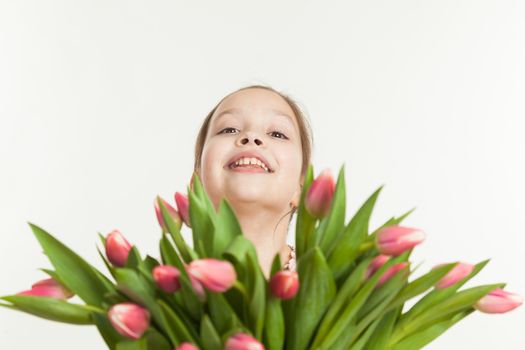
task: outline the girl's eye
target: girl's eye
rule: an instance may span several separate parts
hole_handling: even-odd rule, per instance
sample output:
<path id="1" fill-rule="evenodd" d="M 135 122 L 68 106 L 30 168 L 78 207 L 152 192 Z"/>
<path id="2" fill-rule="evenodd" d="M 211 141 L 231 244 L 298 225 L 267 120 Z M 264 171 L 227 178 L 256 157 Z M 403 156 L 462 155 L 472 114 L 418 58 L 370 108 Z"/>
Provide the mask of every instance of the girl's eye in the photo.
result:
<path id="1" fill-rule="evenodd" d="M 276 134 L 274 133 L 281 135 L 283 136 L 278 138 L 287 139 L 289 139 L 282 133 L 277 131 L 273 131 L 275 132 L 272 132 L 272 134 Z"/>
<path id="2" fill-rule="evenodd" d="M 277 134 L 282 136 L 276 136 L 279 138 L 284 139 L 288 139 L 288 137 L 282 133 L 277 131 L 274 131 L 270 134 Z M 237 129 L 230 127 L 228 127 L 223 129 L 218 133 L 221 134 L 228 130 L 235 130 Z M 226 132 L 226 133 L 230 133 L 228 132 Z"/>
<path id="3" fill-rule="evenodd" d="M 234 130 L 236 129 L 231 127 L 230 127 L 226 127 L 228 128 L 222 129 L 219 133 L 219 134 L 224 133 L 225 130 L 231 130 L 229 129 Z"/>

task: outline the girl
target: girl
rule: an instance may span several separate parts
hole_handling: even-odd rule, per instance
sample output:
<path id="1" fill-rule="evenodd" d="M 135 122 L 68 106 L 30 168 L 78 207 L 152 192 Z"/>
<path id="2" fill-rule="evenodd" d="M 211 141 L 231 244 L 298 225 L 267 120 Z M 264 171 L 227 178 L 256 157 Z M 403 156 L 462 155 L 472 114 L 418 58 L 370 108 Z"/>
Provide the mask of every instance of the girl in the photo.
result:
<path id="1" fill-rule="evenodd" d="M 194 170 L 202 181 L 205 190 L 217 209 L 221 198 L 225 197 L 235 212 L 245 236 L 254 244 L 259 262 L 265 276 L 268 280 L 273 258 L 278 252 L 285 269 L 295 270 L 294 247 L 286 244 L 286 238 L 289 225 L 299 202 L 305 174 L 311 159 L 313 139 L 309 123 L 296 103 L 289 97 L 269 87 L 258 85 L 252 85 L 238 90 L 224 97 L 209 113 L 202 125 L 196 140 Z M 281 220 L 288 216 L 288 225 Z"/>

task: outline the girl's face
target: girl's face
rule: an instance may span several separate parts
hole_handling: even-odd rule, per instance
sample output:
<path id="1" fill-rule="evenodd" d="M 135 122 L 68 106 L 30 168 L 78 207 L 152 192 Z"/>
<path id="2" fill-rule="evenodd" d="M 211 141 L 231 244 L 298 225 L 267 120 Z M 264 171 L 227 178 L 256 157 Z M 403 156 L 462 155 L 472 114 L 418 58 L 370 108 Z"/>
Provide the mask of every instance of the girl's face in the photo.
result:
<path id="1" fill-rule="evenodd" d="M 211 118 L 203 150 L 200 167 L 197 171 L 206 191 L 217 208 L 221 198 L 225 197 L 232 205 L 256 203 L 266 208 L 282 213 L 290 209 L 289 203 L 297 204 L 300 198 L 301 188 L 302 148 L 298 125 L 293 111 L 285 100 L 276 93 L 264 89 L 252 88 L 239 91 L 225 98 L 216 110 Z M 238 158 L 240 152 L 253 152 L 263 158 L 271 169 L 271 173 L 264 171 L 258 167 L 249 169 L 240 167 L 234 170 L 229 167 L 230 161 Z"/>

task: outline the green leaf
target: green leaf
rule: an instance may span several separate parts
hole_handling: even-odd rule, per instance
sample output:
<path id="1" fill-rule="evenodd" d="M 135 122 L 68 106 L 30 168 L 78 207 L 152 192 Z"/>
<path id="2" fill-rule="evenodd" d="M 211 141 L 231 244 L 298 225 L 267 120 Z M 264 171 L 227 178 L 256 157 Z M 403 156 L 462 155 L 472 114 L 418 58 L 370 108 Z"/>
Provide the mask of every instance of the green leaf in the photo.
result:
<path id="1" fill-rule="evenodd" d="M 267 297 L 266 301 L 265 320 L 265 324 L 263 332 L 264 341 L 267 350 L 278 350 L 283 349 L 285 337 L 285 331 L 284 316 L 281 304 L 281 300 L 273 296 L 270 289 L 269 284 L 266 284 L 266 293 Z M 272 276 L 276 273 L 281 270 L 281 265 L 279 253 L 276 253 L 273 260 L 270 276 Z"/>
<path id="2" fill-rule="evenodd" d="M 109 320 L 107 314 L 93 313 L 92 316 L 95 324 L 99 332 L 110 350 L 115 350 L 118 343 L 126 339 L 117 332 Z"/>
<path id="3" fill-rule="evenodd" d="M 183 301 L 182 306 L 191 317 L 195 320 L 200 320 L 201 316 L 203 312 L 201 303 L 196 293 L 191 284 L 191 282 L 184 266 L 177 253 L 169 240 L 166 236 L 163 236 L 160 241 L 160 249 L 163 262 L 168 265 L 175 266 L 181 273 L 179 280 L 181 284 L 181 288 L 178 293 L 180 293 L 180 297 Z"/>
<path id="4" fill-rule="evenodd" d="M 406 301 L 423 293 L 427 290 L 432 287 L 448 273 L 458 263 L 451 263 L 431 270 L 426 274 L 411 282 L 406 286 L 404 288 L 394 300 L 392 304 L 392 308 L 396 307 L 403 304 Z"/>
<path id="5" fill-rule="evenodd" d="M 296 247 L 296 259 L 298 260 L 309 248 L 314 246 L 314 233 L 316 218 L 309 214 L 305 206 L 305 197 L 313 181 L 313 165 L 309 163 L 304 179 L 300 202 L 298 206 L 295 237 Z"/>
<path id="6" fill-rule="evenodd" d="M 252 254 L 247 254 L 247 265 L 249 276 L 253 276 L 253 282 L 249 285 L 250 289 L 249 293 L 250 301 L 248 308 L 249 312 L 250 326 L 250 330 L 251 328 L 256 339 L 261 339 L 265 320 L 264 321 L 265 311 L 266 293 L 265 280 L 264 276 L 256 257 Z"/>
<path id="7" fill-rule="evenodd" d="M 316 339 L 317 343 L 314 343 L 313 348 L 317 344 L 324 348 L 330 348 L 330 347 L 342 333 L 344 333 L 346 328 L 352 324 L 359 310 L 365 303 L 370 295 L 373 291 L 382 274 L 389 268 L 396 263 L 397 263 L 406 259 L 407 254 L 406 252 L 398 256 L 391 258 L 384 264 L 367 280 L 354 297 L 344 308 L 342 313 L 324 339 Z"/>
<path id="8" fill-rule="evenodd" d="M 171 216 L 168 210 L 164 204 L 162 200 L 158 200 L 159 206 L 170 235 L 175 243 L 178 249 L 181 254 L 183 260 L 188 263 L 197 258 L 197 254 L 189 247 L 182 236 L 180 232 L 181 226 L 182 224 L 180 222 L 176 222 Z"/>
<path id="9" fill-rule="evenodd" d="M 120 342 L 116 345 L 116 350 L 171 350 L 171 346 L 167 340 L 157 331 L 153 328 L 150 327 L 140 339 L 136 340 L 124 340 Z"/>
<path id="10" fill-rule="evenodd" d="M 73 304 L 55 298 L 38 296 L 20 295 L 3 296 L 0 299 L 5 300 L 13 305 L 6 305 L 0 304 L 0 306 L 5 306 L 20 311 L 31 314 L 38 317 L 54 321 L 72 324 L 83 325 L 89 325 L 94 323 L 91 317 L 91 312 L 104 312 L 100 309 L 85 305 Z"/>
<path id="11" fill-rule="evenodd" d="M 99 255 L 103 261 L 106 267 L 112 276 L 114 277 L 114 268 L 107 259 L 105 255 L 102 252 L 98 246 L 96 248 L 98 252 Z"/>
<path id="12" fill-rule="evenodd" d="M 389 347 L 389 349 L 396 350 L 417 350 L 422 348 L 428 344 L 447 330 L 453 325 L 474 311 L 474 309 L 470 309 L 453 314 L 450 318 L 444 321 L 434 324 L 419 332 L 413 334 L 407 337 L 392 347 Z"/>
<path id="13" fill-rule="evenodd" d="M 328 216 L 322 220 L 318 230 L 316 232 L 316 239 L 319 244 L 324 255 L 328 257 L 335 247 L 335 244 L 344 226 L 346 207 L 346 195 L 345 178 L 344 163 L 340 169 L 333 198 Z"/>
<path id="14" fill-rule="evenodd" d="M 357 314 L 357 318 L 358 322 L 364 317 L 370 314 L 372 311 L 374 309 L 386 299 L 391 300 L 395 298 L 406 283 L 409 268 L 407 267 L 396 273 L 393 277 L 386 281 L 382 286 L 376 287 L 372 293 L 368 298 L 364 306 L 362 306 Z"/>
<path id="15" fill-rule="evenodd" d="M 104 279 L 102 274 L 78 255 L 51 235 L 41 228 L 31 223 L 29 223 L 32 230 L 55 269 L 56 273 L 65 286 L 88 304 L 96 306 L 101 306 L 103 302 L 103 294 L 114 291 Z"/>
<path id="16" fill-rule="evenodd" d="M 60 282 L 60 277 L 57 275 L 55 271 L 49 269 L 41 268 L 43 269 L 39 269 L 47 274 L 56 281 L 63 285 L 65 284 L 61 281 Z"/>
<path id="17" fill-rule="evenodd" d="M 136 246 L 132 246 L 132 247 L 128 255 L 128 257 L 125 266 L 127 268 L 134 269 L 138 269 L 139 265 L 143 264 L 142 263 L 142 259 L 139 252 L 137 247 Z"/>
<path id="18" fill-rule="evenodd" d="M 200 336 L 202 340 L 202 345 L 204 350 L 211 350 L 222 349 L 221 339 L 215 328 L 212 323 L 209 317 L 205 314 L 201 322 L 200 332 Z"/>
<path id="19" fill-rule="evenodd" d="M 228 330 L 237 323 L 241 323 L 234 311 L 226 299 L 224 293 L 219 293 L 210 291 L 205 289 L 207 296 L 207 300 L 209 312 L 212 321 L 214 325 L 218 332 L 222 334 Z"/>
<path id="20" fill-rule="evenodd" d="M 238 280 L 245 284 L 249 276 L 246 270 L 247 262 L 246 256 L 249 254 L 256 256 L 256 251 L 254 247 L 252 242 L 242 235 L 239 235 L 234 238 L 230 244 L 223 253 L 222 256 L 225 259 L 231 262 L 235 267 L 237 274 Z"/>
<path id="21" fill-rule="evenodd" d="M 195 193 L 191 192 L 188 194 L 189 200 L 189 213 L 192 226 L 193 245 L 198 255 L 202 258 L 216 257 L 213 250 L 214 244 L 215 228 L 212 220 L 210 216 L 212 213 L 207 208 L 199 199 Z M 201 241 L 203 245 L 202 248 L 198 241 Z"/>
<path id="22" fill-rule="evenodd" d="M 432 309 L 421 313 L 410 321 L 398 325 L 390 341 L 394 344 L 400 341 L 400 340 L 432 325 L 441 322 L 445 318 L 449 317 L 450 315 L 470 309 L 475 302 L 493 290 L 505 286 L 501 283 L 497 284 L 484 285 L 470 288 L 456 293 L 432 307 Z"/>
<path id="23" fill-rule="evenodd" d="M 328 263 L 333 273 L 336 280 L 347 274 L 358 254 L 360 245 L 367 238 L 369 227 L 369 221 L 378 196 L 384 185 L 382 185 L 369 197 L 353 217 L 343 232 L 337 240 L 337 243 L 334 249 L 328 257 Z"/>
<path id="24" fill-rule="evenodd" d="M 388 292 L 382 300 L 372 309 L 359 320 L 355 328 L 355 332 L 352 336 L 352 342 L 356 341 L 357 339 L 365 329 L 377 319 L 383 318 L 388 312 L 388 307 L 394 298 L 402 288 L 405 283 L 406 277 L 402 273 L 398 273 L 385 283 L 384 287 Z M 382 330 L 383 333 L 387 332 L 390 336 L 395 322 L 391 321 L 388 326 L 385 324 Z M 383 334 L 384 338 L 382 342 L 376 344 L 376 346 L 385 346 L 386 342 L 389 338 Z M 396 320 L 398 316 L 398 310 L 396 310 Z"/>
<path id="25" fill-rule="evenodd" d="M 432 312 L 428 312 L 424 314 L 420 314 L 414 321 L 419 327 L 438 318 L 461 310 L 465 308 L 471 307 L 474 303 L 487 294 L 497 288 L 501 288 L 505 285 L 502 282 L 497 284 L 492 284 L 473 287 L 462 291 L 458 292 L 432 308 Z"/>
<path id="26" fill-rule="evenodd" d="M 383 319 L 381 318 L 377 318 L 373 323 L 369 325 L 369 326 L 363 334 L 358 339 L 349 349 L 352 350 L 360 350 L 364 349 L 367 344 L 368 341 L 375 333 L 377 329 L 379 333 L 381 328 L 377 328 Z M 353 327 L 352 329 L 352 334 L 353 332 Z"/>
<path id="27" fill-rule="evenodd" d="M 317 246 L 304 254 L 298 261 L 297 266 L 300 281 L 297 295 L 292 299 L 283 301 L 283 305 L 288 305 L 285 309 L 285 320 L 287 332 L 287 341 L 286 348 L 292 350 L 305 349 L 314 333 L 315 329 L 326 310 L 334 298 L 336 291 L 336 285 L 322 252 L 320 248 Z"/>
<path id="28" fill-rule="evenodd" d="M 188 328 L 189 324 L 185 323 L 163 300 L 158 299 L 157 302 L 160 307 L 161 312 L 163 313 L 166 324 L 166 328 L 169 329 L 170 339 L 173 344 L 179 344 L 183 342 L 191 342 L 198 345 L 197 340 L 193 335 L 191 331 Z"/>
<path id="29" fill-rule="evenodd" d="M 372 259 L 372 257 L 362 260 L 345 281 L 339 290 L 334 300 L 331 304 L 327 312 L 324 316 L 316 333 L 313 345 L 319 344 L 321 340 L 325 338 L 329 331 L 333 326 L 337 319 L 340 315 L 345 305 L 349 303 L 365 278 L 365 273 Z"/>
<path id="30" fill-rule="evenodd" d="M 150 327 L 143 337 L 145 337 L 147 344 L 147 349 L 150 350 L 171 350 L 172 348 L 170 344 L 166 338 L 160 333 L 156 330 L 154 328 Z"/>
<path id="31" fill-rule="evenodd" d="M 146 270 L 147 269 L 148 271 L 152 271 L 155 267 L 160 265 L 159 261 L 156 261 L 158 260 L 154 258 L 149 255 L 147 255 L 142 264 Z"/>
<path id="32" fill-rule="evenodd" d="M 206 193 L 201 180 L 197 173 L 194 173 L 193 187 L 193 191 L 190 191 L 188 194 L 192 192 L 196 195 L 199 200 L 204 206 L 206 211 L 212 216 L 212 221 L 216 213 L 216 210 L 208 195 Z M 193 222 L 190 217 L 191 224 L 193 229 Z M 191 208 L 190 211 L 191 214 Z"/>
<path id="33" fill-rule="evenodd" d="M 405 324 L 410 322 L 421 313 L 432 308 L 439 303 L 451 296 L 469 280 L 476 275 L 485 267 L 489 260 L 487 259 L 475 265 L 471 273 L 462 280 L 453 285 L 443 289 L 435 289 L 428 293 L 415 304 L 402 316 L 395 328 L 402 328 Z M 444 272 L 444 266 L 440 269 L 436 269 L 436 271 Z"/>
<path id="34" fill-rule="evenodd" d="M 388 220 L 382 225 L 379 227 L 370 235 L 369 236 L 367 240 L 369 241 L 373 241 L 378 231 L 385 227 L 394 225 L 398 225 L 416 209 L 415 207 L 414 207 L 399 217 L 393 217 Z"/>
<path id="35" fill-rule="evenodd" d="M 143 339 L 135 340 L 137 341 L 129 340 L 121 342 L 116 345 L 116 350 L 148 350 L 147 342 L 145 338 L 141 338 Z"/>
<path id="36" fill-rule="evenodd" d="M 155 287 L 150 284 L 144 277 L 135 271 L 127 268 L 117 268 L 115 272 L 118 285 L 117 286 L 118 290 L 123 293 L 135 302 L 147 308 L 151 314 L 153 319 L 168 335 L 172 343 L 176 342 L 174 330 L 169 327 L 160 307 L 155 298 Z"/>
<path id="37" fill-rule="evenodd" d="M 214 250 L 216 256 L 220 257 L 235 237 L 243 234 L 240 224 L 231 206 L 225 198 L 222 198 L 220 202 L 218 215 L 215 221 Z"/>

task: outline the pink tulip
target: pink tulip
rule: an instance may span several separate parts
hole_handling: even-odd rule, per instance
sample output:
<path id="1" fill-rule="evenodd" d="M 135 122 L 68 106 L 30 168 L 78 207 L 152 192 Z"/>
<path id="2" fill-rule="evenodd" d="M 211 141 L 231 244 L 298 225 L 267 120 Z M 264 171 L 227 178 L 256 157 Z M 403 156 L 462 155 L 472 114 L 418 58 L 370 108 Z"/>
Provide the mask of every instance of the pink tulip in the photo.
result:
<path id="1" fill-rule="evenodd" d="M 228 338 L 225 344 L 225 350 L 265 350 L 264 345 L 257 340 L 257 339 L 246 333 L 239 332 Z"/>
<path id="2" fill-rule="evenodd" d="M 308 212 L 313 216 L 317 218 L 321 218 L 326 216 L 330 209 L 335 190 L 335 182 L 330 170 L 331 169 L 324 169 L 321 173 L 312 183 L 306 195 L 305 202 L 305 206 Z"/>
<path id="3" fill-rule="evenodd" d="M 65 287 L 52 278 L 41 280 L 32 285 L 32 289 L 16 293 L 19 295 L 40 296 L 44 297 L 48 297 L 65 300 L 70 298 L 75 295 Z"/>
<path id="4" fill-rule="evenodd" d="M 124 267 L 127 261 L 129 253 L 132 248 L 132 246 L 118 230 L 113 230 L 106 238 L 106 245 L 105 247 L 106 251 L 106 255 L 109 261 L 114 265 L 120 267 Z"/>
<path id="5" fill-rule="evenodd" d="M 498 288 L 489 293 L 477 301 L 474 305 L 475 308 L 480 311 L 486 313 L 503 313 L 507 312 L 516 308 L 522 304 L 523 300 L 521 296 L 517 294 L 508 292 Z"/>
<path id="6" fill-rule="evenodd" d="M 447 273 L 441 280 L 436 283 L 435 288 L 440 289 L 446 288 L 453 285 L 466 277 L 471 273 L 474 268 L 474 265 L 460 262 Z M 446 264 L 439 264 L 432 269 L 435 269 Z"/>
<path id="7" fill-rule="evenodd" d="M 179 280 L 180 272 L 177 268 L 167 265 L 163 265 L 159 266 L 156 266 L 153 270 L 152 274 L 155 281 L 159 288 L 168 293 L 172 293 L 180 289 L 181 285 Z"/>
<path id="8" fill-rule="evenodd" d="M 205 258 L 203 259 L 197 259 L 190 262 L 187 268 L 188 273 L 194 277 L 206 288 L 214 292 L 223 292 L 231 287 L 235 283 L 237 276 L 234 267 L 230 262 L 209 258 Z"/>
<path id="9" fill-rule="evenodd" d="M 180 215 L 184 223 L 189 227 L 191 227 L 189 212 L 189 201 L 188 197 L 181 193 L 177 192 L 175 194 L 175 201 Z"/>
<path id="10" fill-rule="evenodd" d="M 377 287 L 381 286 L 384 283 L 400 271 L 408 267 L 408 263 L 406 262 L 400 262 L 402 263 L 395 264 L 388 269 L 387 270 L 380 278 L 378 282 Z"/>
<path id="11" fill-rule="evenodd" d="M 179 228 L 180 228 L 181 224 L 181 218 L 179 214 L 176 209 L 163 199 L 159 196 L 158 195 L 154 202 L 154 205 L 157 218 L 159 224 L 163 230 L 164 232 L 168 232 L 169 230 L 162 214 L 162 212 L 160 206 L 159 201 L 162 201 L 168 212 L 170 217 L 171 217 Z"/>
<path id="12" fill-rule="evenodd" d="M 377 256 L 370 262 L 370 263 L 365 273 L 365 278 L 367 279 L 371 277 L 380 267 L 390 259 L 390 256 L 381 254 Z"/>
<path id="13" fill-rule="evenodd" d="M 394 265 L 389 268 L 382 274 L 377 283 L 376 287 L 379 287 L 401 270 L 402 270 L 409 266 L 407 262 L 401 262 Z M 367 269 L 365 273 L 365 278 L 370 278 L 379 268 L 391 258 L 386 255 L 379 255 L 373 259 Z"/>
<path id="14" fill-rule="evenodd" d="M 136 304 L 128 302 L 113 305 L 109 310 L 108 317 L 114 328 L 123 336 L 133 339 L 140 339 L 144 332 L 148 329 L 150 322 L 150 315 L 148 310 Z"/>
<path id="15" fill-rule="evenodd" d="M 417 229 L 395 225 L 381 228 L 376 236 L 376 246 L 381 254 L 392 255 L 396 256 L 410 249 L 419 244 L 424 240 L 425 236 L 424 232 Z"/>
<path id="16" fill-rule="evenodd" d="M 197 278 L 196 278 L 189 272 L 188 265 L 185 266 L 185 267 L 191 283 L 193 288 L 196 293 L 198 298 L 201 302 L 206 302 L 207 298 L 203 285 L 201 284 Z"/>
<path id="17" fill-rule="evenodd" d="M 293 298 L 297 294 L 299 287 L 299 282 L 298 273 L 295 271 L 283 270 L 275 273 L 270 280 L 269 284 L 272 295 L 278 298 L 285 300 Z"/>
<path id="18" fill-rule="evenodd" d="M 174 349 L 177 350 L 199 350 L 199 348 L 193 344 L 192 343 L 184 342 Z"/>

